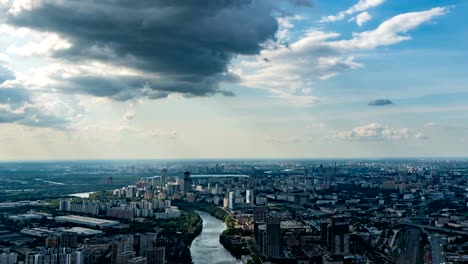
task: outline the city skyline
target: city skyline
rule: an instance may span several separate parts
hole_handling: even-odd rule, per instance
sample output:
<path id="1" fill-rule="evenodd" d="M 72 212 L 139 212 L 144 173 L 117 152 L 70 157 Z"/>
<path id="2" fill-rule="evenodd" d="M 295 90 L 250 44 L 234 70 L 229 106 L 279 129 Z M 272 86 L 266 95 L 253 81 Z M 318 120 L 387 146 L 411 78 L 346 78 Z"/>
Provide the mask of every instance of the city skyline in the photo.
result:
<path id="1" fill-rule="evenodd" d="M 182 1 L 170 4 L 165 1 L 144 1 L 130 5 L 125 0 L 103 1 L 1 0 L 0 6 L 0 160 L 151 159 L 263 158 L 367 158 L 403 157 L 467 157 L 468 127 L 467 53 L 465 48 L 468 38 L 462 26 L 468 7 L 462 0 L 436 1 L 418 0 L 405 3 L 382 0 L 316 1 L 301 0 L 228 2 Z"/>

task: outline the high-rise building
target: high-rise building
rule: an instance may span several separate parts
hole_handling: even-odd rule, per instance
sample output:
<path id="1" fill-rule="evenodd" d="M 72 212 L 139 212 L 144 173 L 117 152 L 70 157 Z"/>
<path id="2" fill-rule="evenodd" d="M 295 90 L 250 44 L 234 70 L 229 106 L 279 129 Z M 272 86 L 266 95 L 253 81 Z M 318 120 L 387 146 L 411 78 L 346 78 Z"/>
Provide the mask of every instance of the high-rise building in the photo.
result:
<path id="1" fill-rule="evenodd" d="M 329 225 L 328 226 L 328 247 L 331 252 L 336 255 L 341 255 L 349 253 L 349 224 L 348 217 L 344 216 L 333 216 Z"/>
<path id="2" fill-rule="evenodd" d="M 167 169 L 165 168 L 161 170 L 160 186 L 161 190 L 163 190 L 167 181 Z"/>
<path id="3" fill-rule="evenodd" d="M 116 264 L 118 256 L 122 253 L 129 252 L 133 252 L 133 248 L 134 240 L 133 235 L 121 235 L 112 241 L 111 248 L 111 264 Z M 135 257 L 134 255 L 132 258 Z"/>
<path id="4" fill-rule="evenodd" d="M 147 263 L 150 264 L 164 264 L 165 262 L 165 255 L 166 247 L 154 247 L 152 248 L 148 248 L 147 255 Z"/>
<path id="5" fill-rule="evenodd" d="M 255 188 L 256 183 L 255 176 L 253 175 L 249 175 L 248 180 L 248 188 L 253 189 Z"/>
<path id="6" fill-rule="evenodd" d="M 68 232 L 64 232 L 60 234 L 59 239 L 59 247 L 62 248 L 77 248 L 77 243 L 78 235 L 75 233 Z"/>
<path id="7" fill-rule="evenodd" d="M 248 189 L 246 192 L 246 203 L 252 205 L 253 205 L 254 201 L 254 194 L 252 189 Z"/>
<path id="8" fill-rule="evenodd" d="M 116 264 L 128 264 L 130 259 L 136 258 L 135 257 L 135 252 L 133 251 L 126 251 L 128 252 L 123 252 L 117 255 Z"/>
<path id="9" fill-rule="evenodd" d="M 158 235 L 158 233 L 144 233 L 146 234 L 142 234 L 136 239 L 137 243 L 136 247 L 137 253 L 137 255 L 142 257 L 146 257 L 148 248 L 152 248 L 154 243 L 157 239 Z"/>
<path id="10" fill-rule="evenodd" d="M 281 220 L 279 216 L 275 215 L 268 215 L 267 219 L 266 230 L 266 250 L 265 250 L 267 259 L 268 258 L 279 258 L 281 254 L 281 237 L 280 226 Z"/>
<path id="11" fill-rule="evenodd" d="M 0 254 L 0 263 L 5 264 L 16 264 L 17 262 L 17 255 L 16 253 L 12 253 L 6 254 L 8 253 L 2 253 L 4 254 Z"/>
<path id="12" fill-rule="evenodd" d="M 58 248 L 59 246 L 59 237 L 55 237 L 57 236 L 53 237 L 47 237 L 45 240 L 45 244 L 46 248 Z"/>
<path id="13" fill-rule="evenodd" d="M 328 228 L 329 222 L 325 221 L 323 222 L 321 222 L 320 227 L 321 243 L 324 245 L 326 245 L 328 240 Z"/>
<path id="14" fill-rule="evenodd" d="M 258 234 L 259 230 L 259 226 L 266 223 L 266 218 L 268 214 L 269 209 L 265 206 L 258 206 L 254 208 L 254 237 L 257 241 L 258 244 L 260 244 L 259 242 L 259 238 Z"/>
<path id="15" fill-rule="evenodd" d="M 69 248 L 62 248 L 58 249 L 49 249 L 44 251 L 36 252 L 26 252 L 25 257 L 24 264 L 45 264 L 66 263 L 81 264 L 85 264 L 85 260 L 87 256 L 86 252 L 82 250 L 77 250 Z M 0 261 L 1 264 L 5 263 Z"/>
<path id="16" fill-rule="evenodd" d="M 232 191 L 230 193 L 229 191 L 228 201 L 228 205 L 229 203 L 228 207 L 230 210 L 234 210 L 235 208 L 235 193 L 236 192 Z"/>
<path id="17" fill-rule="evenodd" d="M 257 222 L 265 222 L 269 211 L 269 208 L 266 206 L 258 206 L 254 208 L 254 221 Z"/>
<path id="18" fill-rule="evenodd" d="M 261 254 L 262 254 L 265 256 L 267 255 L 266 251 L 267 245 L 266 247 L 267 241 L 266 228 L 266 224 L 256 224 L 256 230 L 255 239 L 258 246 L 260 250 Z"/>
<path id="19" fill-rule="evenodd" d="M 183 180 L 181 184 L 183 194 L 184 193 L 190 193 L 191 191 L 192 183 L 192 179 L 190 177 L 190 172 L 186 171 L 184 174 L 184 176 Z"/>

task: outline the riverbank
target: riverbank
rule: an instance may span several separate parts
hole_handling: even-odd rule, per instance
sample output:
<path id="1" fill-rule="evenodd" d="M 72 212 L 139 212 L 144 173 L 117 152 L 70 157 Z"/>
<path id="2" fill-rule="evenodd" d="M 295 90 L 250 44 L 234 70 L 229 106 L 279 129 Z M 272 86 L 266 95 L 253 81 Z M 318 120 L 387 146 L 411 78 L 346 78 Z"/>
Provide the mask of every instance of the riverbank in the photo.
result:
<path id="1" fill-rule="evenodd" d="M 230 254 L 238 259 L 240 259 L 242 255 L 250 255 L 250 251 L 248 248 L 248 246 L 243 238 L 245 236 L 251 236 L 252 234 L 243 230 L 243 229 L 235 227 L 235 219 L 229 214 L 226 211 L 215 205 L 206 203 L 191 203 L 179 201 L 175 204 L 180 208 L 193 209 L 205 212 L 218 219 L 224 222 L 226 228 L 219 236 L 219 241 L 223 246 Z"/>
<path id="2" fill-rule="evenodd" d="M 227 228 L 224 222 L 206 212 L 200 211 L 196 211 L 203 220 L 203 228 L 201 234 L 195 238 L 190 248 L 191 256 L 194 264 L 203 264 L 207 263 L 220 264 L 235 264 L 240 263 L 230 252 L 226 250 L 224 246 L 219 241 L 219 235 Z"/>

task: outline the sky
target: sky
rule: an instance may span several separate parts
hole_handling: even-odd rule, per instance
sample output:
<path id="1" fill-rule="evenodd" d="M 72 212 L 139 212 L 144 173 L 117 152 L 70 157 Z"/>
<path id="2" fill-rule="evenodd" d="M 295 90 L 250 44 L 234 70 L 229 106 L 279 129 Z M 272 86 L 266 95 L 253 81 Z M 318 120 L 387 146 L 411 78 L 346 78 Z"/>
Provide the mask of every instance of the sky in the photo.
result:
<path id="1" fill-rule="evenodd" d="M 461 0 L 420 0 L 406 1 L 384 0 L 237 0 L 140 0 L 0 0 L 0 160 L 230 158 L 371 158 L 394 157 L 468 157 L 468 32 L 465 28 L 468 4 Z"/>

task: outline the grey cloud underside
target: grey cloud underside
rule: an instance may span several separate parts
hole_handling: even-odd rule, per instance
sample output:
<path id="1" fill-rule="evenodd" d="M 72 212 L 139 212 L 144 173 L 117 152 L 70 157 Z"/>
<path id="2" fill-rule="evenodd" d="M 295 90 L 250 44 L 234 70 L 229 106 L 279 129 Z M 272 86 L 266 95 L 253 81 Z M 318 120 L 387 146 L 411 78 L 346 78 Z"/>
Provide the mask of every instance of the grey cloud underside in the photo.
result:
<path id="1" fill-rule="evenodd" d="M 393 104 L 393 102 L 389 99 L 378 99 L 371 101 L 367 104 L 370 106 L 384 106 Z"/>
<path id="2" fill-rule="evenodd" d="M 69 62 L 84 63 L 90 60 L 98 60 L 104 62 L 133 68 L 144 73 L 144 77 L 136 78 L 127 78 L 110 76 L 105 79 L 101 76 L 86 76 L 71 80 L 63 80 L 72 90 L 99 96 L 107 96 L 122 100 L 139 96 L 159 98 L 174 92 L 181 93 L 187 96 L 204 96 L 218 93 L 232 95 L 219 89 L 220 81 L 232 81 L 236 78 L 227 74 L 230 60 L 237 55 L 257 55 L 266 41 L 273 40 L 278 27 L 277 21 L 272 14 L 275 9 L 273 1 L 263 0 L 158 0 L 142 0 L 138 1 L 122 0 L 77 0 L 61 1 L 43 0 L 33 9 L 7 18 L 7 23 L 40 31 L 55 32 L 71 42 L 72 48 L 54 52 L 52 56 Z M 305 4 L 309 1 L 296 1 L 296 4 Z"/>
<path id="3" fill-rule="evenodd" d="M 61 130 L 66 129 L 69 124 L 68 116 L 61 113 L 53 113 L 45 110 L 43 105 L 38 104 L 34 101 L 32 92 L 25 89 L 16 87 L 8 88 L 4 88 L 0 87 L 0 123 L 15 123 L 32 127 L 48 127 Z"/>
<path id="4" fill-rule="evenodd" d="M 4 82 L 8 80 L 11 80 L 15 79 L 15 76 L 13 72 L 5 67 L 1 65 L 0 66 L 0 85 Z M 0 99 L 1 101 L 1 97 Z"/>

